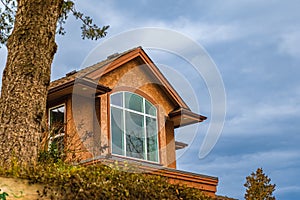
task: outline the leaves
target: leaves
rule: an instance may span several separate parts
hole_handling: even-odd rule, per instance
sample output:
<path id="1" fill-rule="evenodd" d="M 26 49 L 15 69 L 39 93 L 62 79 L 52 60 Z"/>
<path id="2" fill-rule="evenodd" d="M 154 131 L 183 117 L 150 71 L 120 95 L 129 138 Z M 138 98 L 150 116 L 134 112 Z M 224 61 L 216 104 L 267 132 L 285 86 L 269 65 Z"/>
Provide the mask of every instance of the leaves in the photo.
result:
<path id="1" fill-rule="evenodd" d="M 2 44 L 6 44 L 7 40 L 13 29 L 14 23 L 14 17 L 16 12 L 17 4 L 15 0 L 0 0 L 1 4 L 4 6 L 4 10 L 0 8 L 0 43 Z"/>
<path id="2" fill-rule="evenodd" d="M 251 173 L 251 175 L 247 177 L 246 178 L 246 183 L 243 185 L 247 188 L 246 190 L 245 199 L 248 200 L 275 200 L 275 198 L 272 194 L 275 190 L 275 184 L 271 184 L 271 179 L 266 176 L 263 172 L 262 168 L 258 168 L 256 172 L 257 173 Z"/>
<path id="3" fill-rule="evenodd" d="M 58 24 L 58 30 L 57 32 L 62 35 L 64 35 L 65 31 L 63 25 L 68 17 L 68 15 L 71 11 L 74 17 L 82 22 L 81 31 L 82 29 L 82 35 L 81 33 L 82 39 L 88 38 L 86 39 L 96 40 L 106 36 L 108 27 L 110 26 L 106 26 L 100 27 L 93 23 L 93 19 L 91 17 L 87 16 L 86 16 L 82 13 L 76 10 L 75 5 L 73 1 L 68 0 L 64 2 L 62 9 L 61 16 L 59 19 Z"/>
<path id="4" fill-rule="evenodd" d="M 94 23 L 92 18 L 83 14 L 75 9 L 75 5 L 73 1 L 67 0 L 63 2 L 61 10 L 61 14 L 58 20 L 57 25 L 57 33 L 61 35 L 65 35 L 66 33 L 64 26 L 68 17 L 71 12 L 74 17 L 82 22 L 81 31 L 82 39 L 88 38 L 86 39 L 96 40 L 106 36 L 109 26 L 100 27 Z M 0 4 L 2 4 L 4 8 L 2 10 L 0 6 L 0 44 L 6 44 L 8 38 L 12 32 L 14 26 L 15 16 L 17 8 L 17 4 L 16 0 L 0 0 Z"/>
<path id="5" fill-rule="evenodd" d="M 117 164 L 110 166 L 98 164 L 86 166 L 74 166 L 61 163 L 50 163 L 46 164 L 40 163 L 39 164 L 23 171 L 19 168 L 13 171 L 19 175 L 16 177 L 26 178 L 30 184 L 36 184 L 36 183 L 44 185 L 43 189 L 38 191 L 38 195 L 43 198 L 58 199 L 141 199 L 166 199 L 174 200 L 179 199 L 212 200 L 212 198 L 204 195 L 200 190 L 193 188 L 189 188 L 185 186 L 176 185 L 168 183 L 166 178 L 142 173 L 132 173 L 124 171 L 123 165 Z M 14 173 L 10 171 L 8 173 L 0 167 L 0 175 L 11 175 Z M 117 170 L 116 167 L 117 167 L 123 170 Z"/>

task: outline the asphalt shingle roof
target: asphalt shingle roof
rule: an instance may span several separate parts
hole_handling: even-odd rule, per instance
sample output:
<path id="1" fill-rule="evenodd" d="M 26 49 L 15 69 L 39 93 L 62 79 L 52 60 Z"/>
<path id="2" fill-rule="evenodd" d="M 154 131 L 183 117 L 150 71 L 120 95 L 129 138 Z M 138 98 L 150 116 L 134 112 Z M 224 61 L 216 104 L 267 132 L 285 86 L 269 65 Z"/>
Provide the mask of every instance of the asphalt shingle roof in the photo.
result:
<path id="1" fill-rule="evenodd" d="M 53 81 L 50 83 L 49 90 L 50 90 L 59 86 L 73 81 L 80 75 L 87 74 L 92 72 L 107 65 L 116 60 L 122 56 L 135 50 L 140 48 L 141 50 L 141 47 L 137 47 L 126 51 L 122 53 L 115 53 L 107 57 L 108 58 L 95 64 L 85 68 L 78 71 L 73 71 L 69 73 L 66 74 L 66 76 Z"/>

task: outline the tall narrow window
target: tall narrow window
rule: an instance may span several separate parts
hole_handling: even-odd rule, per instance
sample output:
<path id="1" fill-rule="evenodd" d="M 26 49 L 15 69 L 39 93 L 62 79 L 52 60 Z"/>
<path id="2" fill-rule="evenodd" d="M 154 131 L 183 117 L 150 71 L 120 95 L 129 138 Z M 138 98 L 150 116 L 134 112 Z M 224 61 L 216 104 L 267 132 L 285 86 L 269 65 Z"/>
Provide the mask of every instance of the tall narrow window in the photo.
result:
<path id="1" fill-rule="evenodd" d="M 50 143 L 50 148 L 58 150 L 59 155 L 60 154 L 63 154 L 64 148 L 64 137 L 65 129 L 64 131 L 65 123 L 65 105 L 59 105 L 61 106 L 54 107 L 49 109 L 49 123 L 50 129 L 49 127 L 50 137 L 49 145 Z"/>
<path id="2" fill-rule="evenodd" d="M 111 123 L 112 153 L 114 154 L 146 160 L 155 162 L 159 162 L 158 149 L 158 140 L 157 117 L 157 111 L 155 106 L 151 104 L 148 100 L 141 96 L 133 93 L 127 92 L 119 92 L 111 95 L 110 99 L 111 111 Z"/>

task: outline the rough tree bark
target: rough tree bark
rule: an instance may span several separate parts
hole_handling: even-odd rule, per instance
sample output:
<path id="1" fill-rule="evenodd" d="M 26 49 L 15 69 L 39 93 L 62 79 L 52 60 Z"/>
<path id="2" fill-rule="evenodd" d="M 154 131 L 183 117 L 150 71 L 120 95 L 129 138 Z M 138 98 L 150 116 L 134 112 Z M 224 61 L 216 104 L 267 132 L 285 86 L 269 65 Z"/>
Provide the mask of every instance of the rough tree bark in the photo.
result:
<path id="1" fill-rule="evenodd" d="M 50 82 L 50 71 L 53 58 L 57 48 L 55 41 L 55 37 L 57 22 L 62 8 L 63 0 L 18 0 L 18 8 L 16 13 L 14 30 L 8 40 L 7 44 L 8 54 L 6 66 L 3 73 L 2 87 L 0 103 L 0 162 L 9 164 L 12 160 L 16 160 L 22 165 L 35 163 L 37 159 L 41 134 L 45 131 L 46 125 L 44 121 L 46 112 L 47 89 Z"/>

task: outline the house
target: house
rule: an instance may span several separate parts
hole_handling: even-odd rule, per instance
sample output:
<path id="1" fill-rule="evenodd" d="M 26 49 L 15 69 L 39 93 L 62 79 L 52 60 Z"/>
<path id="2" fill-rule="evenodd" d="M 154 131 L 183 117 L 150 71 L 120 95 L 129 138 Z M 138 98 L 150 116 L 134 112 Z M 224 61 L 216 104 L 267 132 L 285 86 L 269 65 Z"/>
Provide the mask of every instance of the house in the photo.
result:
<path id="1" fill-rule="evenodd" d="M 187 146 L 183 143 L 174 140 L 174 129 L 183 126 L 204 121 L 206 117 L 192 112 L 182 98 L 181 98 L 141 47 L 138 47 L 120 54 L 113 54 L 103 61 L 79 71 L 72 71 L 62 78 L 51 82 L 48 93 L 48 100 L 47 105 L 50 128 L 49 142 L 56 145 L 60 151 L 65 152 L 66 160 L 76 159 L 82 163 L 125 161 L 139 164 L 139 167 L 151 173 L 166 176 L 170 182 L 183 184 L 200 189 L 214 197 L 219 178 L 182 171 L 176 169 L 176 150 Z"/>

